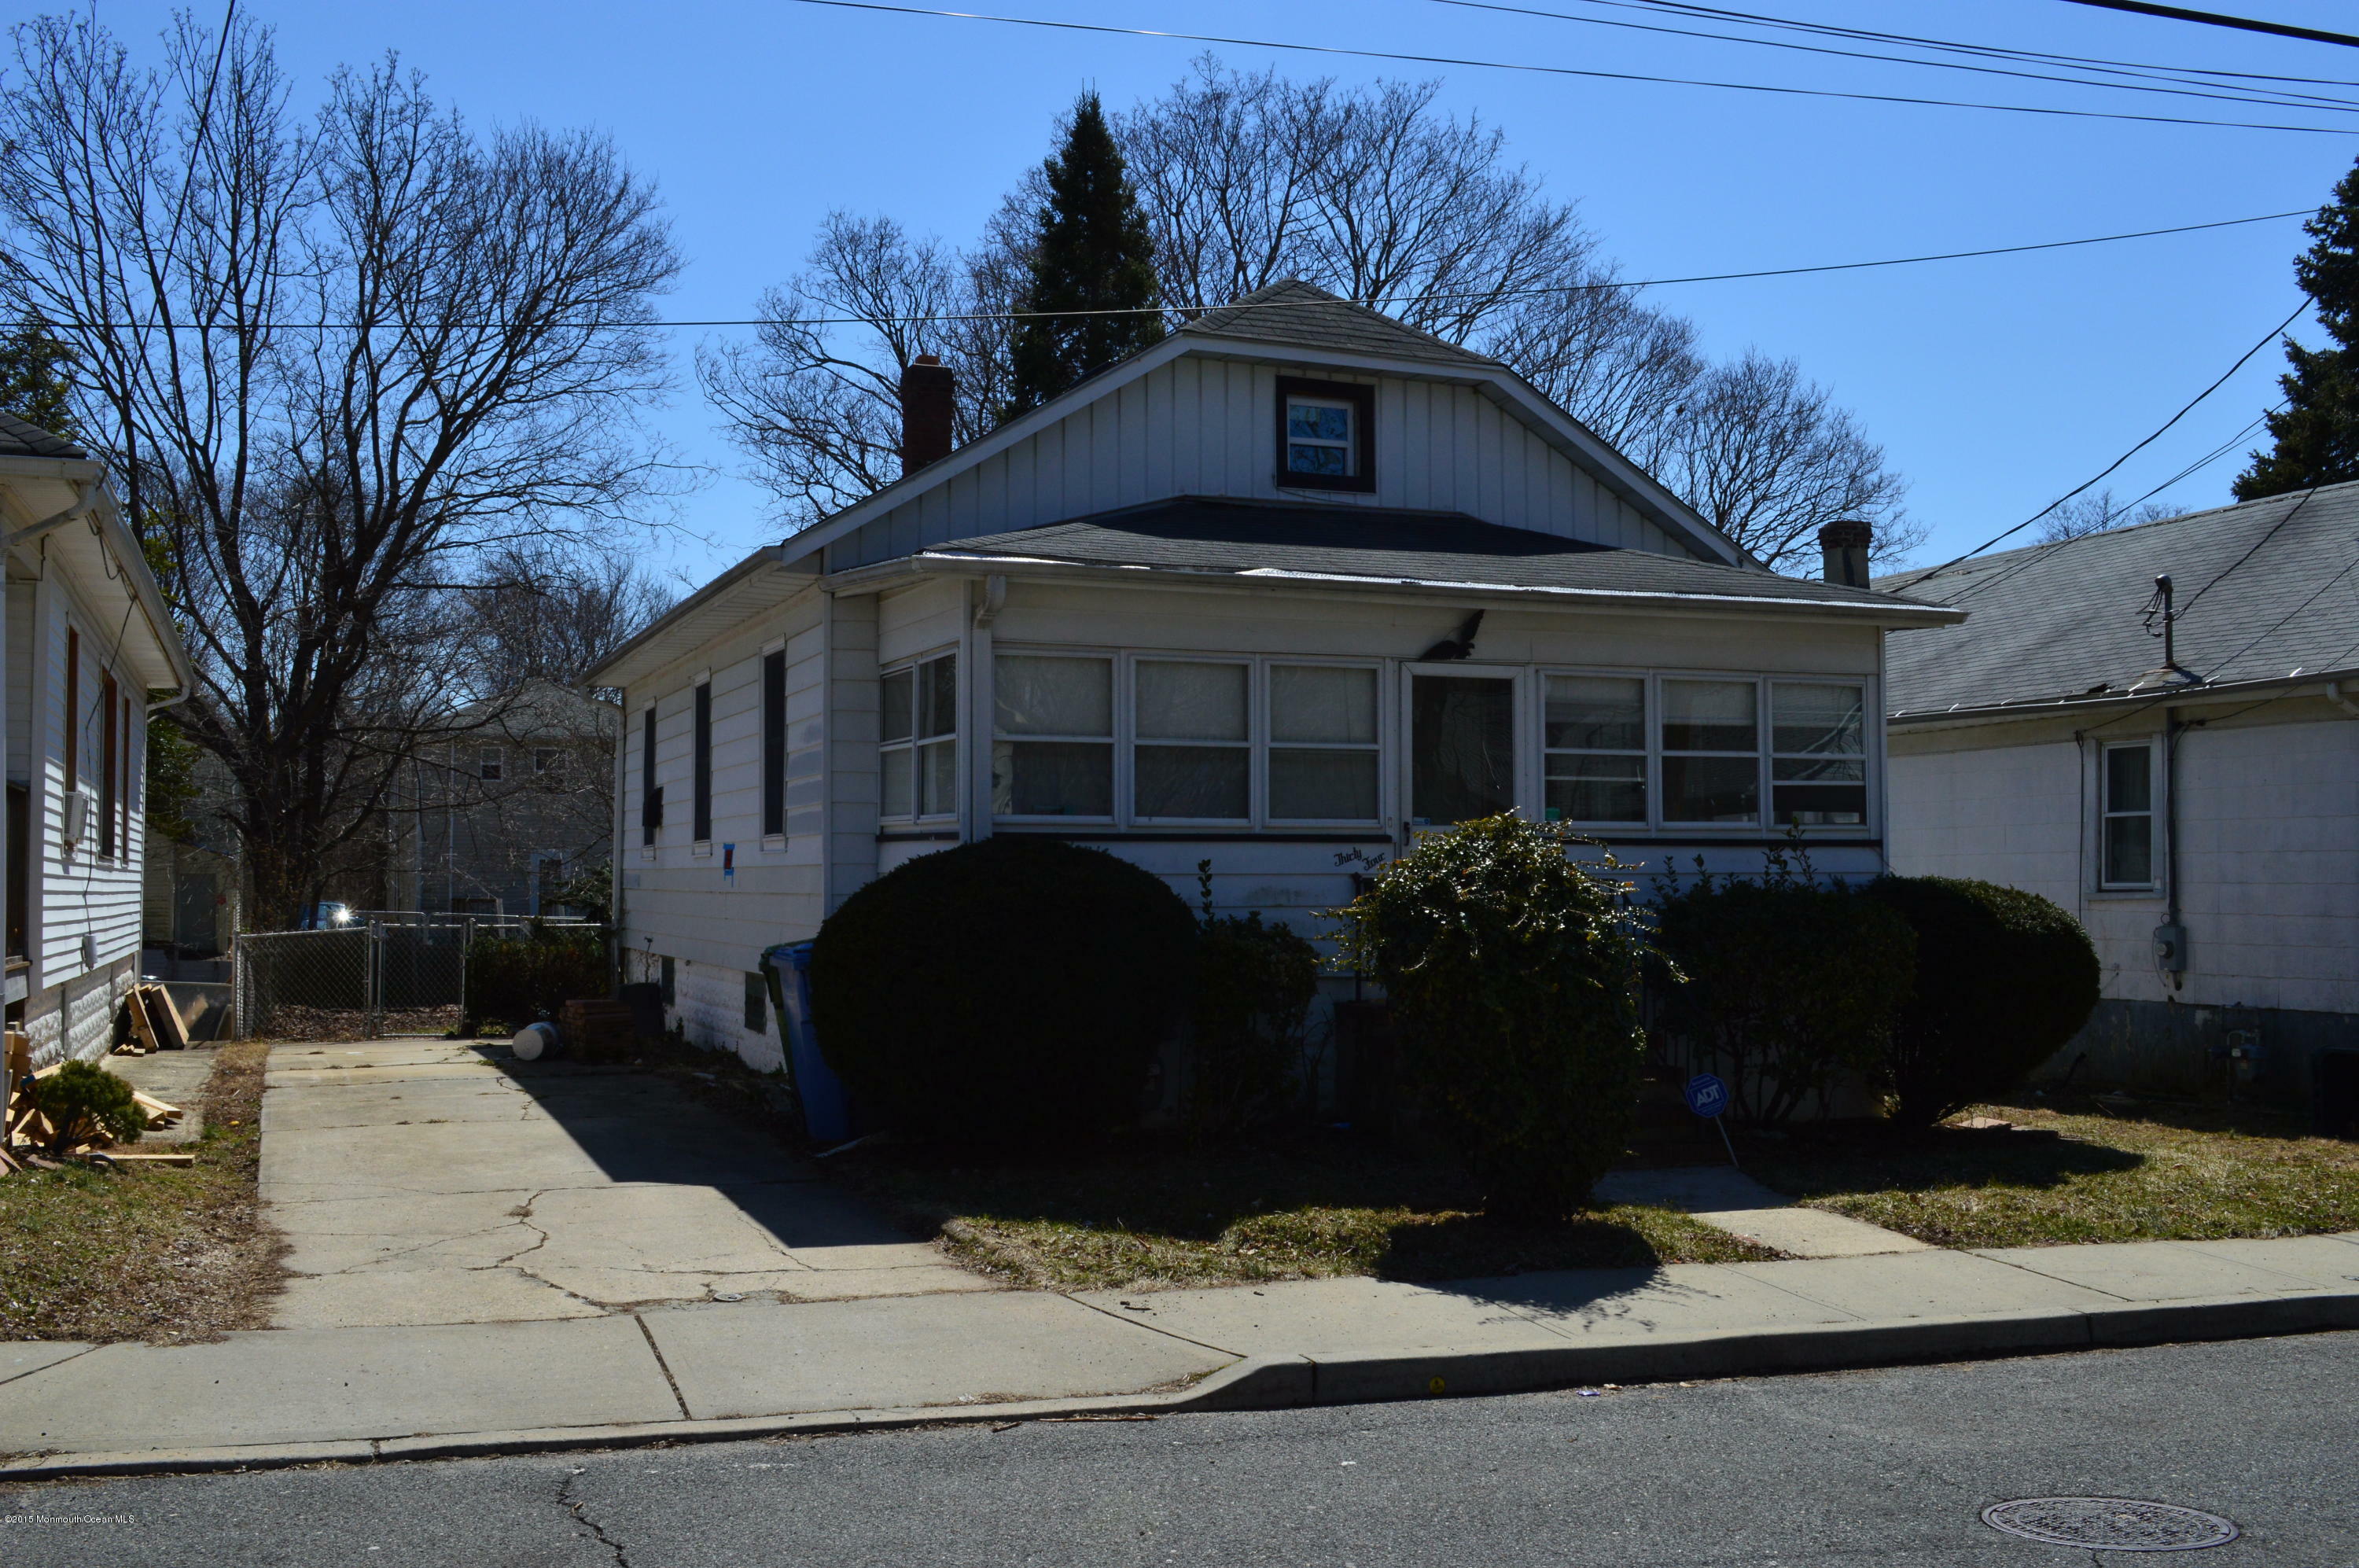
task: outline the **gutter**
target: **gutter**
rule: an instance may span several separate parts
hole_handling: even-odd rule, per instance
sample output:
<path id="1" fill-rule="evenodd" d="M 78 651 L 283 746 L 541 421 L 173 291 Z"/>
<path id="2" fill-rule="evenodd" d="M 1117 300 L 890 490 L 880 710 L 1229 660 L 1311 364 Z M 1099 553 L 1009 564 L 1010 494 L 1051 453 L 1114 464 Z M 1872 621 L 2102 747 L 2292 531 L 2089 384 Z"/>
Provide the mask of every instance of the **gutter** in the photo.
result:
<path id="1" fill-rule="evenodd" d="M 2359 702 L 2355 702 L 2343 691 L 2343 681 L 2340 679 L 2327 681 L 2325 684 L 2325 694 L 2329 701 L 2354 717 L 2359 717 Z"/>
<path id="2" fill-rule="evenodd" d="M 2321 696 L 2359 717 L 2359 705 L 2342 691 L 2345 682 L 2359 683 L 2359 670 L 2328 674 L 2307 672 L 2213 684 L 2194 684 L 2139 691 L 2125 691 L 2100 696 L 2072 696 L 1942 709 L 1900 710 L 1887 714 L 1887 724 L 1896 726 L 1998 723 L 2032 718 L 2066 716 L 2083 712 L 2100 712 L 2117 707 L 2152 705 L 2164 702 L 2222 701 L 2278 689 L 2291 695 L 2305 687 L 2317 687 Z"/>
<path id="3" fill-rule="evenodd" d="M 1379 577 L 1266 568 L 1236 570 L 1082 561 L 1017 556 L 929 551 L 833 574 L 826 580 L 830 593 L 873 593 L 895 583 L 930 573 L 1017 575 L 1035 579 L 1103 583 L 1112 578 L 1170 587 L 1309 587 L 1445 595 L 1461 602 L 1470 594 L 1518 603 L 1592 604 L 1649 610 L 1691 610 L 1696 612 L 1788 611 L 1872 621 L 1884 626 L 1922 626 L 1957 624 L 1967 612 L 1907 602 L 1867 603 L 1742 594 L 1694 594 L 1655 591 L 1529 586 L 1466 581 Z"/>

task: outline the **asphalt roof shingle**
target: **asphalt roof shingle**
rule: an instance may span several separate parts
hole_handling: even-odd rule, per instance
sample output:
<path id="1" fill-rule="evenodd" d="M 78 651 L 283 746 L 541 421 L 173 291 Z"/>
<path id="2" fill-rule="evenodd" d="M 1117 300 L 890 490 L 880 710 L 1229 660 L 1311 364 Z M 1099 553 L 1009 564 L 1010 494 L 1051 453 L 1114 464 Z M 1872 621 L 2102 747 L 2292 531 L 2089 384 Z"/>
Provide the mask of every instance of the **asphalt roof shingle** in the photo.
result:
<path id="1" fill-rule="evenodd" d="M 21 456 L 80 460 L 87 457 L 86 452 L 73 442 L 14 416 L 0 411 L 0 456 Z"/>
<path id="2" fill-rule="evenodd" d="M 2125 692 L 2164 664 L 2161 641 L 2142 622 L 2158 575 L 2171 575 L 2178 611 L 2174 640 L 2178 664 L 2213 684 L 2348 670 L 2359 649 L 2359 482 L 2296 493 L 1977 559 L 1942 571 L 1897 573 L 1875 585 L 1968 610 L 1963 625 L 1895 632 L 1887 643 L 1887 706 L 1896 715 L 2049 701 Z"/>
<path id="3" fill-rule="evenodd" d="M 1075 563 L 1233 574 L 1295 572 L 1448 586 L 1568 590 L 1680 596 L 1891 605 L 1888 594 L 1743 568 L 1604 546 L 1484 522 L 1462 513 L 1397 510 L 1329 505 L 1232 501 L 1215 497 L 1190 496 L 1025 529 L 930 545 L 921 553 L 931 556 L 1007 556 Z"/>
<path id="4" fill-rule="evenodd" d="M 1493 369 L 1500 363 L 1303 281 L 1290 278 L 1267 286 L 1225 306 L 1207 311 L 1180 329 L 1180 333 L 1279 345 L 1333 349 Z"/>

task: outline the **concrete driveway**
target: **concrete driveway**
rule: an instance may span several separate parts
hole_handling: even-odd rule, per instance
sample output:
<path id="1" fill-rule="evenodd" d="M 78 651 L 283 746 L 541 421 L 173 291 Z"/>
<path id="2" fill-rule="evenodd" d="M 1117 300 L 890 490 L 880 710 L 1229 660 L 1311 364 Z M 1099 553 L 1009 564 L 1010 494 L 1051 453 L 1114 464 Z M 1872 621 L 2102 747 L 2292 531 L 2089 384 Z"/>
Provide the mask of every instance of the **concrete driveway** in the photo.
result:
<path id="1" fill-rule="evenodd" d="M 289 1238 L 292 1277 L 273 1317 L 277 1328 L 392 1326 L 597 1317 L 645 1303 L 745 1300 L 810 1301 L 992 1289 L 820 1181 L 815 1171 L 765 1137 L 701 1105 L 657 1075 L 509 1060 L 506 1047 L 422 1039 L 364 1044 L 286 1044 L 272 1050 L 264 1103 L 261 1188 L 268 1219 Z"/>

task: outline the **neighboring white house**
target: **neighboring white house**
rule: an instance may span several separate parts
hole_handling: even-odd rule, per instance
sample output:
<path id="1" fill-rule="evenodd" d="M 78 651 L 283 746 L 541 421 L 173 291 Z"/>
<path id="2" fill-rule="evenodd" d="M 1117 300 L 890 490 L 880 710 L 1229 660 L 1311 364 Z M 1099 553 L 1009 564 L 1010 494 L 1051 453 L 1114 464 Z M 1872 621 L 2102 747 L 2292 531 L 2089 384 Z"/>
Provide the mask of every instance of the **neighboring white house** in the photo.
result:
<path id="1" fill-rule="evenodd" d="M 141 932 L 146 720 L 153 702 L 184 696 L 192 679 L 187 658 L 139 548 L 103 482 L 103 467 L 66 441 L 0 414 L 0 526 L 5 527 L 5 680 L 0 680 L 0 723 L 5 734 L 9 823 L 0 882 L 6 889 L 5 1018 L 30 1036 L 36 1065 L 104 1054 L 112 1041 L 117 1003 L 136 979 Z"/>
<path id="2" fill-rule="evenodd" d="M 2306 1094 L 2317 1051 L 2359 1046 L 2359 484 L 2297 493 L 1879 580 L 1881 585 L 1970 611 L 1963 626 L 1895 635 L 1888 649 L 1892 858 L 1897 871 L 1980 877 L 2035 891 L 2073 910 L 2091 931 L 2104 966 L 2104 1003 L 2052 1071 L 2083 1057 L 2082 1078 L 2180 1090 L 2226 1083 L 2232 1048 L 2259 1054 L 2238 1076 L 2287 1099 Z"/>
<path id="3" fill-rule="evenodd" d="M 1209 859 L 1219 908 L 1258 910 L 1317 935 L 1359 872 L 1398 853 L 1415 829 L 1508 809 L 1581 826 L 1632 861 L 1759 870 L 1763 850 L 1799 832 L 1821 870 L 1867 876 L 1883 866 L 1882 633 L 1957 616 L 1866 589 L 1862 549 L 1849 586 L 1773 575 L 1505 365 L 1293 281 L 1214 312 L 962 449 L 950 450 L 948 371 L 920 360 L 903 380 L 906 478 L 783 544 L 760 550 L 679 604 L 591 678 L 626 692 L 617 777 L 617 902 L 629 979 L 664 975 L 690 1038 L 776 1062 L 750 975 L 764 947 L 810 937 L 844 897 L 914 855 L 991 833 L 1046 833 L 1124 854 L 1193 897 L 1195 866 Z"/>

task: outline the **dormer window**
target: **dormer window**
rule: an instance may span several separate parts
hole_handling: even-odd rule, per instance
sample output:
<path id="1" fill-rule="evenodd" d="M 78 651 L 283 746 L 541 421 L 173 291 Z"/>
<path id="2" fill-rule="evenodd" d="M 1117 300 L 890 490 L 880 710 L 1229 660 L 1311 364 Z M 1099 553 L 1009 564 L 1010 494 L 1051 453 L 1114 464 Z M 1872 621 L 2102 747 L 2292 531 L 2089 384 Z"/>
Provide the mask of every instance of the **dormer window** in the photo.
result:
<path id="1" fill-rule="evenodd" d="M 1373 451 L 1374 387 L 1360 384 L 1321 382 L 1282 377 L 1277 380 L 1278 422 L 1276 484 L 1282 489 L 1374 490 Z"/>

